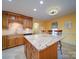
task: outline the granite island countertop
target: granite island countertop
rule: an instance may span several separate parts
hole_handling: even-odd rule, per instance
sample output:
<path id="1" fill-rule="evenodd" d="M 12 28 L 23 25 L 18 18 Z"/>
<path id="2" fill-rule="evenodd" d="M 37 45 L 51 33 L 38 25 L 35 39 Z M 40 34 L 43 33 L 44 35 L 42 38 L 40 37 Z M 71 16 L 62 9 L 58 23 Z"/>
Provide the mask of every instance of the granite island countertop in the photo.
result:
<path id="1" fill-rule="evenodd" d="M 27 35 L 29 36 L 26 35 L 24 36 L 26 40 L 27 40 L 39 51 L 40 51 L 52 45 L 62 39 L 64 38 L 61 36 L 53 36 L 50 34 L 36 34 L 34 35 Z"/>

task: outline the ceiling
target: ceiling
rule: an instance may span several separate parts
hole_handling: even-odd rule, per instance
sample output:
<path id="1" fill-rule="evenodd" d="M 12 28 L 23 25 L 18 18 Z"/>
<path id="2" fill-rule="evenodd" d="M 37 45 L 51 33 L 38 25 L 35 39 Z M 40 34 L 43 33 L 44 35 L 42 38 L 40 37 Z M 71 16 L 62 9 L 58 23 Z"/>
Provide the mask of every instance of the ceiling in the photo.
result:
<path id="1" fill-rule="evenodd" d="M 75 12 L 76 10 L 76 0 L 42 0 L 42 1 L 45 3 L 41 5 L 40 2 L 41 0 L 12 0 L 12 2 L 10 2 L 7 0 L 2 0 L 2 10 L 5 11 L 9 11 L 21 14 L 28 16 L 31 16 L 35 18 L 42 19 L 49 19 L 61 16 L 65 15 L 69 13 Z M 55 9 L 53 8 L 58 8 L 58 14 L 54 15 L 49 15 L 48 13 L 51 8 Z M 34 8 L 38 9 L 36 10 L 38 11 L 33 11 Z"/>

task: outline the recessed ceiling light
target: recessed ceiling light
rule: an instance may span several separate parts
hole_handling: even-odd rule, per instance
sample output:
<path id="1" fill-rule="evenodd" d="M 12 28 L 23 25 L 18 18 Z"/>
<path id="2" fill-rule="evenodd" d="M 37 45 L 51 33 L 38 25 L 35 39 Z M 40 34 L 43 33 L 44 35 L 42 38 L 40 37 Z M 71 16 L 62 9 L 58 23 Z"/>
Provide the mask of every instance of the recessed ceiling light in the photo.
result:
<path id="1" fill-rule="evenodd" d="M 10 2 L 12 2 L 12 0 L 7 0 Z"/>
<path id="2" fill-rule="evenodd" d="M 40 1 L 40 4 L 43 4 L 43 1 Z"/>
<path id="3" fill-rule="evenodd" d="M 57 11 L 59 10 L 53 9 L 49 11 L 49 15 L 55 15 L 59 12 Z"/>
<path id="4" fill-rule="evenodd" d="M 33 11 L 37 11 L 36 7 L 34 10 L 33 8 Z"/>

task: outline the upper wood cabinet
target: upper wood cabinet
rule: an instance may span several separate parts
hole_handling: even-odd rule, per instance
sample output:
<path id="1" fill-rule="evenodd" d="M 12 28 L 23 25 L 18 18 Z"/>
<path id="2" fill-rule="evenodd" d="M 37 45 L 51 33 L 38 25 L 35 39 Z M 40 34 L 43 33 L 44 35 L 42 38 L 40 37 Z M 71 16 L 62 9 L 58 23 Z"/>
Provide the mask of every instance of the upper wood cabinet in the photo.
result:
<path id="1" fill-rule="evenodd" d="M 33 20 L 32 22 L 33 18 L 32 17 L 26 16 L 19 14 L 11 12 L 5 11 L 3 11 L 2 14 L 2 28 L 8 28 L 9 23 L 16 22 L 21 23 L 22 24 L 24 28 L 32 28 Z"/>
<path id="2" fill-rule="evenodd" d="M 23 23 L 23 27 L 26 28 L 32 28 L 33 23 L 32 25 L 32 19 L 24 19 Z"/>

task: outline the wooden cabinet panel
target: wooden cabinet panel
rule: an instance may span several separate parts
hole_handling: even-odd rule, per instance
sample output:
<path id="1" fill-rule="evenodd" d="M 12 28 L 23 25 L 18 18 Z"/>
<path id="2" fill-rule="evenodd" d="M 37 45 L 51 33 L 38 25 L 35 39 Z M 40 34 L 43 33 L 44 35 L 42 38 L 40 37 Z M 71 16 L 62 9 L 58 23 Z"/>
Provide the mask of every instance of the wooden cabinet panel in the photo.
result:
<path id="1" fill-rule="evenodd" d="M 15 44 L 15 39 L 13 38 L 9 39 L 7 39 L 8 41 L 8 49 L 9 47 L 13 47 L 17 44 Z"/>
<path id="2" fill-rule="evenodd" d="M 16 45 L 20 45 L 24 44 L 24 40 L 23 42 L 24 38 L 22 37 L 17 38 L 15 39 L 16 43 Z"/>
<path id="3" fill-rule="evenodd" d="M 2 15 L 2 29 L 6 29 L 7 27 L 7 20 L 6 17 L 7 19 L 6 15 Z"/>
<path id="4" fill-rule="evenodd" d="M 17 15 L 16 18 L 16 22 L 21 23 L 19 24 L 23 24 L 23 20 L 24 20 L 22 16 L 21 15 Z"/>
<path id="5" fill-rule="evenodd" d="M 28 59 L 39 59 L 38 53 L 39 54 L 37 50 L 26 40 L 25 41 L 25 54 L 27 58 Z"/>
<path id="6" fill-rule="evenodd" d="M 14 15 L 8 15 L 10 14 L 6 15 L 7 16 L 8 24 L 16 21 L 16 16 Z"/>
<path id="7" fill-rule="evenodd" d="M 2 49 L 8 48 L 7 47 L 7 37 L 6 36 L 2 36 Z"/>
<path id="8" fill-rule="evenodd" d="M 39 57 L 40 55 L 39 59 L 58 59 L 57 56 L 57 43 L 54 44 L 45 49 L 41 51 L 40 50 Z"/>
<path id="9" fill-rule="evenodd" d="M 29 19 L 29 26 L 31 29 L 33 25 L 32 20 L 33 19 Z"/>
<path id="10" fill-rule="evenodd" d="M 33 22 L 32 24 L 32 19 L 25 19 L 23 22 L 24 29 L 25 28 L 32 28 Z"/>

